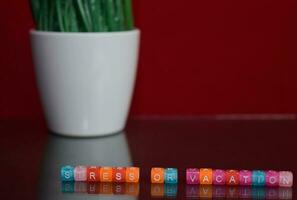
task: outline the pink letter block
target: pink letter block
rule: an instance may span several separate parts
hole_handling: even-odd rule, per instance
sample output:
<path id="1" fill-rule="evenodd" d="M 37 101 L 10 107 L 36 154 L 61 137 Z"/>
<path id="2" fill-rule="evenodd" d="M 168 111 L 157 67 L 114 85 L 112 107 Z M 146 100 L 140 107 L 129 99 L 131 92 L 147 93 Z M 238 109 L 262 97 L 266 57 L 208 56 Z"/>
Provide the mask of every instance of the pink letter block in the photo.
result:
<path id="1" fill-rule="evenodd" d="M 266 186 L 279 186 L 279 172 L 273 171 L 274 170 L 270 170 L 266 172 Z"/>
<path id="2" fill-rule="evenodd" d="M 83 166 L 76 166 L 74 169 L 74 180 L 77 181 L 86 181 L 87 179 L 87 167 Z"/>
<path id="3" fill-rule="evenodd" d="M 226 181 L 225 172 L 224 170 L 216 169 L 217 170 L 213 170 L 213 184 L 216 185 L 224 185 Z"/>
<path id="4" fill-rule="evenodd" d="M 244 186 L 248 186 L 252 185 L 252 172 L 248 170 L 241 170 L 239 175 L 239 179 L 240 185 Z"/>
<path id="5" fill-rule="evenodd" d="M 190 168 L 186 170 L 186 178 L 187 184 L 199 184 L 199 169 L 195 168 Z"/>
<path id="6" fill-rule="evenodd" d="M 292 187 L 293 183 L 293 173 L 289 171 L 280 171 L 279 174 L 279 186 L 282 187 Z"/>

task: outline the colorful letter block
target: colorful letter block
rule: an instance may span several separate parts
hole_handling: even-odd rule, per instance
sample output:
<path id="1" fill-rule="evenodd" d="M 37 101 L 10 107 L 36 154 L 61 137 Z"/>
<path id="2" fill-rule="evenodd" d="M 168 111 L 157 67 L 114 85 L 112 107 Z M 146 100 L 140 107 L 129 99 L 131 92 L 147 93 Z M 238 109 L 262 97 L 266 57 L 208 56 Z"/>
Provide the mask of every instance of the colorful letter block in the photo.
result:
<path id="1" fill-rule="evenodd" d="M 100 180 L 100 167 L 92 166 L 88 167 L 87 168 L 87 181 L 90 182 L 99 182 Z"/>
<path id="2" fill-rule="evenodd" d="M 203 184 L 199 186 L 199 197 L 202 199 L 206 198 L 207 199 L 211 199 L 212 197 L 213 192 L 212 191 L 212 186 L 208 184 Z"/>
<path id="3" fill-rule="evenodd" d="M 236 170 L 227 170 L 226 173 L 226 184 L 231 186 L 238 185 L 239 185 L 239 172 Z"/>
<path id="4" fill-rule="evenodd" d="M 152 168 L 151 171 L 151 183 L 164 183 L 165 173 L 165 172 L 164 168 Z"/>
<path id="5" fill-rule="evenodd" d="M 241 170 L 239 173 L 239 181 L 240 185 L 244 186 L 248 186 L 252 185 L 252 172 L 249 170 Z"/>
<path id="6" fill-rule="evenodd" d="M 176 184 L 178 181 L 178 173 L 176 168 L 166 168 L 165 171 L 164 182 L 168 184 Z"/>
<path id="7" fill-rule="evenodd" d="M 74 168 L 71 166 L 63 166 L 61 169 L 61 181 L 74 181 Z"/>
<path id="8" fill-rule="evenodd" d="M 187 184 L 199 184 L 199 169 L 195 168 L 190 168 L 186 170 L 186 180 Z"/>
<path id="9" fill-rule="evenodd" d="M 112 167 L 101 167 L 100 170 L 100 181 L 103 182 L 112 182 Z"/>
<path id="10" fill-rule="evenodd" d="M 113 178 L 112 177 L 113 181 L 113 182 L 117 182 L 119 183 L 127 181 L 125 180 L 126 178 L 126 169 L 123 167 L 114 167 L 113 170 L 113 174 L 112 172 Z"/>
<path id="11" fill-rule="evenodd" d="M 177 184 L 165 184 L 165 196 L 167 197 L 172 197 L 170 198 L 175 197 L 177 196 Z"/>
<path id="12" fill-rule="evenodd" d="M 126 170 L 126 182 L 131 183 L 135 183 L 139 182 L 140 173 L 140 169 L 137 167 L 127 167 Z"/>
<path id="13" fill-rule="evenodd" d="M 255 186 L 265 186 L 265 182 L 266 178 L 265 176 L 265 172 L 260 170 L 256 170 L 252 171 L 252 185 Z"/>
<path id="14" fill-rule="evenodd" d="M 213 170 L 213 184 L 216 185 L 224 185 L 226 181 L 225 172 L 224 170 L 216 169 L 217 170 Z"/>
<path id="15" fill-rule="evenodd" d="M 83 166 L 76 166 L 74 169 L 74 180 L 77 181 L 86 181 L 87 179 L 87 167 Z"/>
<path id="16" fill-rule="evenodd" d="M 273 171 L 274 170 L 270 170 L 266 172 L 266 186 L 279 186 L 279 172 Z"/>
<path id="17" fill-rule="evenodd" d="M 212 177 L 213 179 L 212 169 L 208 168 L 201 168 L 199 174 L 200 172 L 200 181 L 199 179 L 200 184 L 204 185 L 204 184 L 208 185 L 212 184 Z"/>
<path id="18" fill-rule="evenodd" d="M 292 187 L 293 183 L 293 173 L 289 171 L 280 171 L 279 174 L 279 186 L 282 187 Z"/>

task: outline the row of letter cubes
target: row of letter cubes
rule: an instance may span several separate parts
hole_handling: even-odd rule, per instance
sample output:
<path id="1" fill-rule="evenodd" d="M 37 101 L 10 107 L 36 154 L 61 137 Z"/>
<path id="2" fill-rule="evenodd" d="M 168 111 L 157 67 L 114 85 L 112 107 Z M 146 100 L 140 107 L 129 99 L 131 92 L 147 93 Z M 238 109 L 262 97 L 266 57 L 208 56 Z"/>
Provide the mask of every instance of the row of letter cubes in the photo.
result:
<path id="1" fill-rule="evenodd" d="M 99 182 L 122 182 L 135 183 L 139 182 L 140 171 L 138 167 L 100 167 L 92 166 L 88 167 L 84 166 L 78 166 L 74 167 L 70 166 L 63 166 L 61 169 L 61 180 L 64 181 L 78 181 Z"/>
<path id="2" fill-rule="evenodd" d="M 288 171 L 279 171 L 268 170 L 270 171 L 255 170 L 251 171 L 247 170 L 240 170 L 242 171 L 234 170 L 223 170 L 217 169 L 213 170 L 208 168 L 203 168 L 199 169 L 195 168 L 190 168 L 192 169 L 187 169 L 186 174 L 186 178 L 187 184 L 202 184 L 211 185 L 209 184 L 218 185 L 228 185 L 232 186 L 236 185 L 247 186 L 273 186 L 288 187 L 292 187 L 293 183 L 293 176 L 292 172 Z"/>

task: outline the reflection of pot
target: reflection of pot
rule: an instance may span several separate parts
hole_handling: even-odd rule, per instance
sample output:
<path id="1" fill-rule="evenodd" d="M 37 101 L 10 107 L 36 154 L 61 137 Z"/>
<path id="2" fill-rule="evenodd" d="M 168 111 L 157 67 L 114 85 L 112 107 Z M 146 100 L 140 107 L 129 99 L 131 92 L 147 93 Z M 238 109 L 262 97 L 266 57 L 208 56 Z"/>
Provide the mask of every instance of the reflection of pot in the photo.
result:
<path id="1" fill-rule="evenodd" d="M 118 134 L 107 137 L 83 139 L 73 138 L 67 138 L 53 135 L 49 135 L 48 143 L 45 150 L 41 171 L 39 183 L 39 200 L 59 200 L 74 199 L 78 198 L 79 199 L 98 198 L 98 196 L 73 194 L 62 194 L 62 184 L 60 180 L 60 168 L 64 165 L 70 165 L 74 166 L 79 165 L 114 166 L 131 166 L 132 164 L 130 153 L 126 138 L 124 133 Z M 108 199 L 136 199 L 132 196 L 122 196 L 116 195 L 105 197 Z"/>

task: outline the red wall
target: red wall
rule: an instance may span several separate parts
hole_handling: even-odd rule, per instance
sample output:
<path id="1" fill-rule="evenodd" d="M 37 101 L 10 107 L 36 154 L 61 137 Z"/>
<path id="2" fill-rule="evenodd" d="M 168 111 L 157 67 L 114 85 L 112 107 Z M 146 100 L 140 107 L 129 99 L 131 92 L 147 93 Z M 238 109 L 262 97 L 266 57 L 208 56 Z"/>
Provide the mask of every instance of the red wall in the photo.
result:
<path id="1" fill-rule="evenodd" d="M 247 1 L 227 0 L 202 1 L 198 0 L 135 0 L 134 7 L 138 26 L 142 31 L 142 40 L 138 79 L 132 107 L 132 115 L 187 115 L 225 113 L 297 113 L 297 0 L 251 0 Z M 0 43 L 0 118 L 14 117 L 39 118 L 42 114 L 35 83 L 29 45 L 28 30 L 33 25 L 26 0 L 11 0 L 0 3 Z"/>

